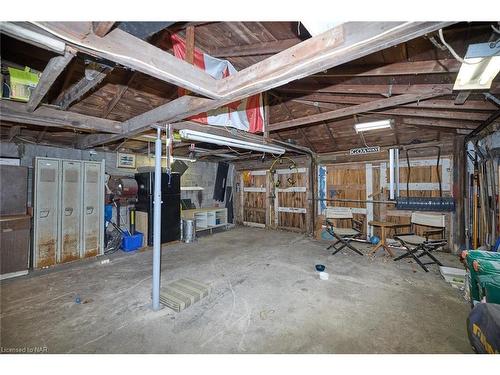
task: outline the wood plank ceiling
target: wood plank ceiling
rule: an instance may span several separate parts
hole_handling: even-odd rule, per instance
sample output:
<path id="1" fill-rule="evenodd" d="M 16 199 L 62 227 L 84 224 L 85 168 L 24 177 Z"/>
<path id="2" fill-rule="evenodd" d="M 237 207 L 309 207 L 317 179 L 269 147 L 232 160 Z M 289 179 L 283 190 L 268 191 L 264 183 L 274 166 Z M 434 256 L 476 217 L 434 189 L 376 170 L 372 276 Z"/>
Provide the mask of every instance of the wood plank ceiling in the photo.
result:
<path id="1" fill-rule="evenodd" d="M 289 141 L 318 153 L 326 153 L 369 145 L 385 146 L 421 142 L 450 140 L 458 134 L 475 128 L 498 108 L 480 92 L 471 93 L 462 104 L 456 104 L 457 92 L 451 92 L 460 65 L 447 50 L 441 50 L 430 39 L 430 35 L 412 40 L 270 90 L 266 94 L 269 106 L 270 137 L 277 140 Z M 177 87 L 142 73 L 115 66 L 106 67 L 107 61 L 97 61 L 105 73 L 101 81 L 89 87 L 85 79 L 90 69 L 95 69 L 95 60 L 79 53 L 57 79 L 43 100 L 43 104 L 58 104 L 79 85 L 87 84 L 86 90 L 81 97 L 72 97 L 70 102 L 66 101 L 67 111 L 121 123 L 171 101 L 177 98 Z M 296 22 L 212 22 L 208 23 L 175 24 L 154 35 L 148 42 L 171 53 L 170 32 L 177 32 L 185 38 L 185 26 L 194 26 L 196 47 L 205 52 L 221 58 L 227 58 L 238 70 L 242 70 L 308 38 L 307 32 Z M 54 54 L 1 34 L 2 70 L 8 65 L 27 66 L 42 72 Z M 469 44 L 488 41 L 493 34 L 488 23 L 459 23 L 445 29 L 446 39 L 462 57 Z M 23 135 L 36 142 L 44 141 L 74 145 L 74 130 L 22 124 Z M 422 100 L 398 103 L 380 108 L 372 108 L 337 118 L 317 115 L 388 98 L 396 98 L 401 94 L 426 95 Z M 392 129 L 365 133 L 363 140 L 352 128 L 356 122 L 370 121 L 385 118 L 395 119 L 395 125 Z M 2 119 L 2 138 L 12 137 L 12 123 Z M 126 146 L 132 149 L 145 147 L 140 141 L 129 141 Z M 500 90 L 498 76 L 489 92 L 497 95 Z M 315 120 L 289 121 L 314 115 L 327 119 Z M 428 94 L 433 90 L 443 90 L 438 98 Z M 123 144 L 120 140 L 110 144 L 111 148 Z"/>

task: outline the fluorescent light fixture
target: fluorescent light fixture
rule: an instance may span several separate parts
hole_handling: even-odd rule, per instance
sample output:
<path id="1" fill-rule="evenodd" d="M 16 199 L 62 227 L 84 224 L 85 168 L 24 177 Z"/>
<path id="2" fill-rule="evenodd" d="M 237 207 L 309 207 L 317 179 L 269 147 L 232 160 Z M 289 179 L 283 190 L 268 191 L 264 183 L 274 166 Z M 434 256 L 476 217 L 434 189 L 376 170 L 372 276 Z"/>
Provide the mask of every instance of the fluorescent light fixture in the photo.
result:
<path id="1" fill-rule="evenodd" d="M 464 59 L 466 63 L 462 64 L 456 79 L 453 90 L 488 90 L 491 86 L 493 80 L 500 70 L 500 42 L 493 46 L 489 43 L 481 43 L 469 45 L 466 55 Z"/>
<path id="2" fill-rule="evenodd" d="M 194 158 L 184 157 L 176 156 L 172 156 L 172 160 L 174 161 L 178 160 L 179 161 L 196 162 L 198 160 Z M 164 155 L 164 156 L 160 157 L 163 159 L 167 159 L 169 157 Z M 156 155 L 152 155 L 153 159 L 155 156 Z"/>
<path id="3" fill-rule="evenodd" d="M 223 146 L 227 146 L 268 153 L 281 155 L 281 154 L 285 153 L 285 149 L 280 147 L 246 141 L 238 139 L 220 136 L 201 132 L 187 129 L 183 129 L 179 131 L 182 138 L 189 140 L 209 143 Z"/>
<path id="4" fill-rule="evenodd" d="M 356 124 L 354 126 L 356 133 L 374 130 L 376 130 L 388 128 L 392 128 L 393 119 L 388 119 L 387 120 L 383 120 Z"/>
<path id="5" fill-rule="evenodd" d="M 184 157 L 174 156 L 171 158 L 175 161 L 180 161 L 195 162 L 198 160 L 194 158 Z"/>

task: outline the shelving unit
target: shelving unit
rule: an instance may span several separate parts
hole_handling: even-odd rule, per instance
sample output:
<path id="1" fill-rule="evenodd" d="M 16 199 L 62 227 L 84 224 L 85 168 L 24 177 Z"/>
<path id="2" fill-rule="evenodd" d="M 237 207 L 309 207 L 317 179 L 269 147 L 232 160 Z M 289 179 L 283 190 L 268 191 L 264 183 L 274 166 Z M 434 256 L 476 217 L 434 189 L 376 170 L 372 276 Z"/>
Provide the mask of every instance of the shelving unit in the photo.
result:
<path id="1" fill-rule="evenodd" d="M 227 208 L 202 208 L 199 209 L 182 210 L 181 215 L 182 219 L 194 219 L 196 222 L 196 230 L 197 232 L 206 230 L 210 230 L 211 233 L 213 228 L 225 227 L 226 229 L 228 225 L 227 218 Z"/>

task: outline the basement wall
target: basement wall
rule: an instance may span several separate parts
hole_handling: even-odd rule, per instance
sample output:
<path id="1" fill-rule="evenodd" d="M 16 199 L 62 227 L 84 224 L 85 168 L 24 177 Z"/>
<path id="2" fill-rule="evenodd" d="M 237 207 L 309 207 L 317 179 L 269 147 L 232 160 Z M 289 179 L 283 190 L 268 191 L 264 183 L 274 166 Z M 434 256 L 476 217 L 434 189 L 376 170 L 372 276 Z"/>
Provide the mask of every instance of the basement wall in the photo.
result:
<path id="1" fill-rule="evenodd" d="M 117 168 L 117 152 L 97 151 L 93 154 L 86 150 L 39 145 L 24 143 L 2 142 L 0 146 L 0 157 L 19 158 L 22 166 L 28 167 L 28 205 L 31 206 L 33 193 L 32 190 L 32 176 L 34 161 L 35 157 L 47 157 L 78 160 L 91 160 L 96 161 L 105 160 L 105 172 L 110 175 L 128 176 L 133 177 L 139 167 L 154 166 L 154 158 L 150 158 L 146 155 L 136 154 L 136 169 L 124 168 Z M 188 168 L 181 178 L 181 186 L 186 187 L 200 187 L 204 189 L 200 191 L 182 191 L 181 198 L 191 199 L 196 206 L 204 208 L 217 206 L 224 207 L 226 202 L 218 202 L 213 200 L 214 187 L 217 171 L 217 162 L 196 161 L 195 163 L 187 162 Z M 228 176 L 227 186 L 233 186 L 234 174 L 234 167 L 230 165 Z M 128 221 L 127 207 L 122 207 L 122 219 Z M 166 160 L 162 160 L 164 168 L 166 165 Z M 122 225 L 129 225 L 126 222 Z"/>

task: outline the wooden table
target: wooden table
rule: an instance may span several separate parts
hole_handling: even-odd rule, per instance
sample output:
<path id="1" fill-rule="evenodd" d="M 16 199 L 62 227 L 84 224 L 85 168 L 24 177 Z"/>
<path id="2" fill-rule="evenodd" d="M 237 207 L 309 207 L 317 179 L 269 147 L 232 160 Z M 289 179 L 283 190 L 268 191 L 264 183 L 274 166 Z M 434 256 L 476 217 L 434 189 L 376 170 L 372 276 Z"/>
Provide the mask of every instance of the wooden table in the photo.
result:
<path id="1" fill-rule="evenodd" d="M 382 248 L 392 257 L 394 257 L 394 254 L 386 242 L 387 228 L 390 229 L 399 225 L 394 223 L 383 221 L 370 221 L 368 224 L 372 226 L 379 227 L 381 228 L 381 236 L 380 241 L 377 245 L 369 254 L 369 255 L 373 255 L 381 248 Z"/>

